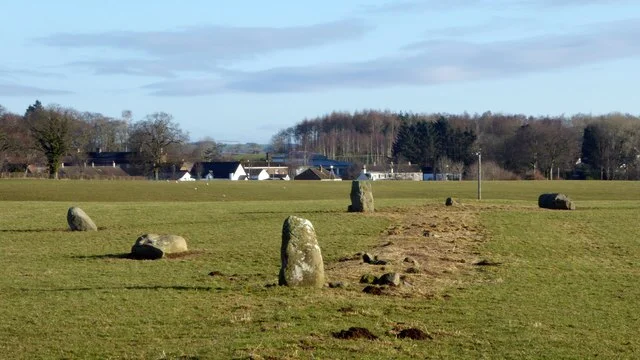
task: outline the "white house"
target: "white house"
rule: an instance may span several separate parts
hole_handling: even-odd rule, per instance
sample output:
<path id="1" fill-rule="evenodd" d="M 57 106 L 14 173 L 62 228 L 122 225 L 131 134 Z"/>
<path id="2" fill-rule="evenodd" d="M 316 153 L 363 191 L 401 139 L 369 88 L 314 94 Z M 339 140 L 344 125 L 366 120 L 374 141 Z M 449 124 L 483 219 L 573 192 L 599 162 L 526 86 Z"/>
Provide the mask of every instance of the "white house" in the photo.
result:
<path id="1" fill-rule="evenodd" d="M 251 172 L 255 170 L 262 170 L 266 171 L 269 179 L 280 180 L 280 179 L 285 180 L 290 180 L 288 173 L 290 169 L 286 166 L 270 166 L 246 166 L 245 171 L 250 174 L 249 176 L 251 180 L 255 179 L 251 176 Z M 259 175 L 261 176 L 259 180 L 264 180 L 262 177 L 265 175 Z"/>
<path id="2" fill-rule="evenodd" d="M 230 180 L 234 181 L 247 179 L 247 174 L 241 164 L 237 162 L 202 162 L 194 164 L 191 173 L 192 176 L 205 180 Z"/>
<path id="3" fill-rule="evenodd" d="M 270 178 L 270 180 L 283 180 L 287 181 L 291 180 L 290 176 L 287 174 L 273 174 Z"/>
<path id="4" fill-rule="evenodd" d="M 176 174 L 176 180 L 179 181 L 195 181 L 195 180 L 188 171 L 180 171 L 180 172 Z"/>
<path id="5" fill-rule="evenodd" d="M 406 165 L 399 165 L 394 169 L 393 165 L 388 167 L 380 166 L 374 166 L 368 170 L 364 165 L 362 171 L 356 180 L 367 180 L 371 181 L 388 180 L 405 180 L 418 181 L 422 180 L 423 175 L 422 172 L 418 166 Z"/>
<path id="6" fill-rule="evenodd" d="M 264 169 L 260 168 L 252 168 L 247 170 L 249 180 L 266 180 L 270 178 L 270 176 L 268 172 Z"/>

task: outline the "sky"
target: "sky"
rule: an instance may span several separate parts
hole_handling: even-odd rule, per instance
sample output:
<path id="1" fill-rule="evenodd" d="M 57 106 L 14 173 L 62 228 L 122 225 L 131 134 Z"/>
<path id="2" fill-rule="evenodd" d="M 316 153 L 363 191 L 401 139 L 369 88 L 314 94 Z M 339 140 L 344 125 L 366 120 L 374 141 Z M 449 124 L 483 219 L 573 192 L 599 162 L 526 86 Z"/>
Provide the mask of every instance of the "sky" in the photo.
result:
<path id="1" fill-rule="evenodd" d="M 0 23 L 0 105 L 21 115 L 36 100 L 120 118 L 123 110 L 131 110 L 135 122 L 154 112 L 168 112 L 193 141 L 209 138 L 225 143 L 268 143 L 274 134 L 299 122 L 337 111 L 351 112 L 369 109 L 423 113 L 482 113 L 486 111 L 532 115 L 602 114 L 615 111 L 640 115 L 640 0 L 436 0 L 360 1 L 338 0 L 308 1 L 112 0 L 0 0 L 2 15 Z"/>

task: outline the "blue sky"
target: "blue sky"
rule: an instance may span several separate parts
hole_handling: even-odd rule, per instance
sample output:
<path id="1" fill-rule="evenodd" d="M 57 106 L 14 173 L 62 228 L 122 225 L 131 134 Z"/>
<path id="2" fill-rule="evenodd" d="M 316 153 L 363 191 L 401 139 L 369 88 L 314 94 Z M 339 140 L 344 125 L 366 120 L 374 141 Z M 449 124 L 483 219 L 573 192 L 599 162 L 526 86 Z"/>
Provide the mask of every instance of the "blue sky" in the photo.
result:
<path id="1" fill-rule="evenodd" d="M 371 109 L 420 112 L 479 113 L 484 111 L 550 115 L 620 111 L 640 115 L 640 0 L 526 0 L 318 1 L 207 1 L 33 0 L 17 1 L 3 0 L 0 27 L 0 105 L 20 114 L 37 99 L 46 104 L 54 103 L 118 118 L 124 109 L 133 111 L 134 121 L 156 111 L 169 112 L 194 141 L 207 137 L 226 142 L 268 142 L 273 134 L 304 119 L 332 112 Z"/>

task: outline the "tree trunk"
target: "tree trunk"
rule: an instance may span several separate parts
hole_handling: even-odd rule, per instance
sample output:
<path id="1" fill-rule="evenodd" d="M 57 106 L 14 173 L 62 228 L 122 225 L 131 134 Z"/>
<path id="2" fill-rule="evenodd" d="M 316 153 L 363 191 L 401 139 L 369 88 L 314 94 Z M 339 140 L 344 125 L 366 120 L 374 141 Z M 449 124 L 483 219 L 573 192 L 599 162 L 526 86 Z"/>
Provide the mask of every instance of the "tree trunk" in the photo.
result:
<path id="1" fill-rule="evenodd" d="M 48 165 L 49 173 L 49 178 L 57 180 L 59 178 L 58 175 L 58 167 L 56 163 L 51 163 Z"/>

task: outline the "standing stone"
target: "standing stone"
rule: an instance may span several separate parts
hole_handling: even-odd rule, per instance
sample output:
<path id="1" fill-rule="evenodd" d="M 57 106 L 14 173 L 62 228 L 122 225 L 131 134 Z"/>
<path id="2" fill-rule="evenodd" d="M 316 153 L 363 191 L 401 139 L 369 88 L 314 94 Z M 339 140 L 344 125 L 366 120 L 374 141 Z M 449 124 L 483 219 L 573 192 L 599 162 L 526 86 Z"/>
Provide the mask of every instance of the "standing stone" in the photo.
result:
<path id="1" fill-rule="evenodd" d="M 71 231 L 97 231 L 97 227 L 91 218 L 81 209 L 77 207 L 72 207 L 68 209 L 67 217 L 67 221 Z"/>
<path id="2" fill-rule="evenodd" d="M 138 259 L 150 259 L 150 260 L 162 258 L 166 254 L 174 254 L 188 251 L 186 241 L 182 236 L 175 235 L 144 234 L 138 238 L 132 247 L 131 252 L 131 257 Z"/>
<path id="3" fill-rule="evenodd" d="M 374 212 L 374 203 L 372 191 L 370 182 L 366 181 L 352 181 L 352 186 L 350 196 L 352 204 L 348 208 L 348 212 Z"/>
<path id="4" fill-rule="evenodd" d="M 294 216 L 290 216 L 284 221 L 282 233 L 281 256 L 281 267 L 279 275 L 279 284 L 290 286 L 323 287 L 325 281 L 323 260 L 313 225 L 309 220 Z"/>
<path id="5" fill-rule="evenodd" d="M 540 195 L 538 200 L 538 204 L 540 208 L 554 209 L 561 210 L 575 210 L 575 205 L 567 196 L 563 194 L 553 193 L 546 193 Z"/>

